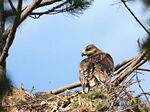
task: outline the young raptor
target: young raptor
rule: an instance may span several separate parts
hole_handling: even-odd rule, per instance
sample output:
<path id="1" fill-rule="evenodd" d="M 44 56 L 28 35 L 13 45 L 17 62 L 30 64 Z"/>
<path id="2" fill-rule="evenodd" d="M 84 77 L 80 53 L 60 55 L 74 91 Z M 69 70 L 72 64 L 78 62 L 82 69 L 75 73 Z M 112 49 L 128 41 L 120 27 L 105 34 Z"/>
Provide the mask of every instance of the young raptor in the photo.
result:
<path id="1" fill-rule="evenodd" d="M 87 58 L 86 58 L 80 62 L 79 69 L 79 71 L 80 79 L 83 90 L 84 93 L 88 93 L 89 91 L 93 91 L 97 89 L 100 85 L 105 83 L 108 79 L 109 80 L 113 72 L 114 67 L 114 63 L 112 58 L 109 53 L 105 53 L 99 49 L 94 45 L 92 44 L 88 44 L 90 45 L 86 46 L 82 53 L 82 56 L 87 56 Z"/>

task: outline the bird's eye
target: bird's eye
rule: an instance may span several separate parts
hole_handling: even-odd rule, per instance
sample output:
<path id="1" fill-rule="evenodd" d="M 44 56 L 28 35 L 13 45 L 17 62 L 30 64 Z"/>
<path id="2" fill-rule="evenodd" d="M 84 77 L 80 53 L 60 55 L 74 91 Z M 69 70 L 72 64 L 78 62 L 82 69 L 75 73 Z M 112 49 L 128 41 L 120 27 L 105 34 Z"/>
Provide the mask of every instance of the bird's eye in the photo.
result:
<path id="1" fill-rule="evenodd" d="M 92 49 L 90 46 L 89 48 L 87 48 L 88 51 Z"/>

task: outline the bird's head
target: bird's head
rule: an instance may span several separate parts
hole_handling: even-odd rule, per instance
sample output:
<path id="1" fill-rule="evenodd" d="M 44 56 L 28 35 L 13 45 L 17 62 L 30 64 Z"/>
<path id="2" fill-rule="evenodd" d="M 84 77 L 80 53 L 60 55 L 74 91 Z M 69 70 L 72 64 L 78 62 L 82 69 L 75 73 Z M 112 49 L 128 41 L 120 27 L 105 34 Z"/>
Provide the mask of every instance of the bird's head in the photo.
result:
<path id="1" fill-rule="evenodd" d="M 84 48 L 81 55 L 84 56 L 85 56 L 89 57 L 97 54 L 103 52 L 95 46 L 96 45 L 90 44 Z"/>

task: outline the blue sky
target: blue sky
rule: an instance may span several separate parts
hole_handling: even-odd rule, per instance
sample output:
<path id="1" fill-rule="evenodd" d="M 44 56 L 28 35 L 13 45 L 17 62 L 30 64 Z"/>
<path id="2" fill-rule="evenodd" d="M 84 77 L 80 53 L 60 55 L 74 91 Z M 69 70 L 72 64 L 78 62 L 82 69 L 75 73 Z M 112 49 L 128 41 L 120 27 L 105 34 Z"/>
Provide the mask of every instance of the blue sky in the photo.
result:
<path id="1" fill-rule="evenodd" d="M 87 44 L 92 43 L 104 51 L 109 52 L 112 56 L 114 60 L 115 64 L 117 64 L 124 60 L 129 59 L 134 56 L 138 54 L 138 47 L 137 42 L 138 38 L 143 38 L 147 35 L 142 28 L 138 24 L 128 12 L 123 5 L 119 4 L 113 4 L 118 1 L 110 0 L 95 0 L 92 6 L 88 10 L 84 11 L 84 14 L 77 17 L 71 15 L 66 13 L 55 15 L 48 16 L 48 15 L 42 17 L 36 20 L 29 18 L 21 24 L 17 31 L 16 37 L 12 47 L 11 47 L 7 61 L 7 65 L 8 73 L 12 79 L 15 85 L 19 87 L 23 82 L 27 89 L 31 89 L 35 85 L 36 91 L 51 90 L 71 83 L 79 80 L 78 66 L 80 62 L 83 58 L 81 56 L 81 51 Z M 129 5 L 137 16 L 139 17 L 141 21 L 145 23 L 145 18 L 146 14 L 143 14 L 143 8 L 141 3 L 137 2 L 138 3 L 130 3 Z M 147 79 L 149 79 L 147 73 L 146 76 L 142 76 L 143 82 L 145 89 L 149 90 L 150 88 L 148 85 L 149 83 Z"/>

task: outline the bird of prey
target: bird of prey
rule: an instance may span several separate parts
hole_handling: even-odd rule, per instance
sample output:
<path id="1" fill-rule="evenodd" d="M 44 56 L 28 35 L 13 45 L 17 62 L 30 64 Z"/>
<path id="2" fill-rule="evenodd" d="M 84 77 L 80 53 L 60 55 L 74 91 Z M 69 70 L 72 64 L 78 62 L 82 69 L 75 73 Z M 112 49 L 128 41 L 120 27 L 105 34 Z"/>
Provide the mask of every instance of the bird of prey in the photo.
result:
<path id="1" fill-rule="evenodd" d="M 94 91 L 101 85 L 106 83 L 110 78 L 113 72 L 114 67 L 114 63 L 112 58 L 110 54 L 104 52 L 99 49 L 94 45 L 92 44 L 90 44 L 84 48 L 82 54 L 82 56 L 87 56 L 87 58 L 83 59 L 80 63 L 79 67 L 79 71 L 80 79 L 83 90 L 84 93 L 88 93 L 90 91 Z"/>

